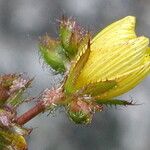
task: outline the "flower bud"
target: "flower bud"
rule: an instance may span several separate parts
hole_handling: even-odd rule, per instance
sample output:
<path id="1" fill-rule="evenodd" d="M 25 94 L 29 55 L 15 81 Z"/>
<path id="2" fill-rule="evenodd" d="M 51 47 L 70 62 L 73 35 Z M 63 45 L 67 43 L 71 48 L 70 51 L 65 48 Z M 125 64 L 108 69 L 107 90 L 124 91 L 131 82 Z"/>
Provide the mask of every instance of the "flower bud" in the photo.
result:
<path id="1" fill-rule="evenodd" d="M 69 73 L 67 79 L 64 84 L 64 90 L 67 95 L 75 95 L 79 94 L 83 96 L 86 95 L 91 96 L 91 101 L 96 100 L 100 104 L 125 105 L 129 105 L 133 104 L 129 102 L 124 102 L 114 99 L 114 97 L 118 96 L 130 90 L 140 83 L 150 72 L 150 56 L 149 39 L 143 36 L 137 37 L 135 30 L 135 25 L 136 21 L 134 16 L 128 16 L 124 18 L 113 23 L 104 29 L 100 32 L 89 42 L 89 46 L 87 46 L 87 49 L 85 48 L 79 53 L 74 61 L 71 65 Z"/>
<path id="2" fill-rule="evenodd" d="M 60 22 L 59 29 L 59 33 L 60 39 L 62 46 L 64 49 L 66 53 L 66 54 L 69 58 L 73 58 L 77 53 L 80 45 L 84 39 L 86 37 L 87 33 L 83 28 L 79 26 L 75 20 L 71 18 L 67 18 L 63 16 L 61 21 Z"/>
<path id="3" fill-rule="evenodd" d="M 61 46 L 59 41 L 52 39 L 47 35 L 45 36 L 43 36 L 40 41 L 39 48 L 42 56 L 45 62 L 49 65 L 56 71 L 59 73 L 61 73 L 65 72 L 66 68 L 65 65 L 65 59 L 66 59 L 63 53 L 63 50 Z"/>
<path id="4" fill-rule="evenodd" d="M 101 111 L 102 107 L 95 104 L 94 104 L 80 100 L 74 100 L 69 104 L 68 108 L 68 112 L 70 119 L 76 123 L 77 124 L 87 124 L 91 123 L 93 115 L 95 112 L 96 111 Z"/>

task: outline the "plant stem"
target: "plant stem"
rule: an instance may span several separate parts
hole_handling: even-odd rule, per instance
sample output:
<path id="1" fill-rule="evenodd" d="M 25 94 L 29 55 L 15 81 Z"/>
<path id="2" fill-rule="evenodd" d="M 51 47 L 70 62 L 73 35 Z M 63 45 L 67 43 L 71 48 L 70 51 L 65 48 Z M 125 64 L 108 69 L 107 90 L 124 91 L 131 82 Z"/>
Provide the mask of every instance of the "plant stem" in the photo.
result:
<path id="1" fill-rule="evenodd" d="M 44 91 L 40 101 L 32 108 L 23 114 L 19 117 L 15 119 L 15 122 L 20 125 L 23 125 L 42 112 L 43 112 L 48 108 L 51 106 L 58 105 L 56 104 L 63 105 L 64 99 L 65 101 L 64 96 L 64 94 L 61 88 L 57 88 L 59 89 L 54 89 L 48 90 L 50 89 L 45 90 L 45 93 Z"/>
<path id="2" fill-rule="evenodd" d="M 30 120 L 36 116 L 40 113 L 44 111 L 45 109 L 45 104 L 44 106 L 43 101 L 38 102 L 33 108 L 32 108 L 16 119 L 16 123 L 20 125 L 22 125 L 26 123 Z"/>

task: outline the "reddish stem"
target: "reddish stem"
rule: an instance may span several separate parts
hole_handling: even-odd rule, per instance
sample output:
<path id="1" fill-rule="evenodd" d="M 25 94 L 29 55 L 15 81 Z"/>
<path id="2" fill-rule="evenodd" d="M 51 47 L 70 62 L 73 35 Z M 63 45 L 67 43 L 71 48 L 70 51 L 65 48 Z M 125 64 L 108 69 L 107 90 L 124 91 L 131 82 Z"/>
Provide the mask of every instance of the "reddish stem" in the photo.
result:
<path id="1" fill-rule="evenodd" d="M 37 103 L 37 105 L 32 108 L 22 115 L 16 119 L 16 123 L 20 125 L 22 125 L 26 123 L 30 120 L 36 116 L 40 113 L 44 111 L 45 109 L 45 104 L 44 106 L 43 101 L 41 101 Z"/>
<path id="2" fill-rule="evenodd" d="M 33 118 L 39 114 L 39 113 L 44 112 L 45 109 L 48 108 L 54 104 L 58 104 L 58 103 L 60 104 L 64 97 L 64 93 L 63 93 L 61 88 L 57 88 L 59 89 L 55 89 L 47 90 L 43 93 L 41 101 L 40 101 L 32 108 L 19 117 L 15 120 L 17 124 L 22 125 L 23 125 Z"/>

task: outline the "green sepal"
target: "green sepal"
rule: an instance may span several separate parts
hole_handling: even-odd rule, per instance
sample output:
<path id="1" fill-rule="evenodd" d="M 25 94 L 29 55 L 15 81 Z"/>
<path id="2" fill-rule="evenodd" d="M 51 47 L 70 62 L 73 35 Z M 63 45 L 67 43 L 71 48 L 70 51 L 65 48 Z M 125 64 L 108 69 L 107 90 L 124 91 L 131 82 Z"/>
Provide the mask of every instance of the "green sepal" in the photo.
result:
<path id="1" fill-rule="evenodd" d="M 82 95 L 89 95 L 93 97 L 93 96 L 97 96 L 102 94 L 103 93 L 104 93 L 117 86 L 117 82 L 114 80 L 104 80 L 106 81 L 102 81 L 91 83 L 90 83 L 86 86 L 81 89 L 81 91 L 80 89 L 78 93 Z"/>
<path id="2" fill-rule="evenodd" d="M 83 36 L 85 37 L 82 37 L 78 46 L 78 51 L 76 56 L 81 55 L 79 54 L 83 52 L 82 51 L 88 47 L 90 47 L 90 39 L 92 38 L 90 32 L 88 32 Z"/>
<path id="3" fill-rule="evenodd" d="M 75 61 L 74 63 L 70 69 L 70 71 L 68 75 L 67 79 L 64 85 L 65 90 L 66 94 L 71 94 L 76 91 L 75 84 L 76 81 L 81 71 L 85 65 L 89 57 L 91 49 L 90 51 L 90 39 L 89 39 L 87 48 L 79 53 L 76 59 L 76 63 Z"/>
<path id="4" fill-rule="evenodd" d="M 98 104 L 103 105 L 110 105 L 110 106 L 112 105 L 117 106 L 115 105 L 120 105 L 124 106 L 129 105 L 134 105 L 132 101 L 128 101 L 116 99 L 97 99 L 94 101 Z"/>

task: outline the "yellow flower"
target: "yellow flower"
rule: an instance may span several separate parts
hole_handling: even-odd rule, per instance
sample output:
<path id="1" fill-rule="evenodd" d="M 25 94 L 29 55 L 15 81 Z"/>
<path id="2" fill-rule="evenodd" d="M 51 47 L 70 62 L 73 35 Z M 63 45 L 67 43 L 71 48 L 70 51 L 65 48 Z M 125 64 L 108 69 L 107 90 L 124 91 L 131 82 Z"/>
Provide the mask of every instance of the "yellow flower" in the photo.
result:
<path id="1" fill-rule="evenodd" d="M 99 33 L 81 50 L 72 64 L 70 70 L 70 72 L 64 86 L 66 94 L 70 95 L 76 93 L 79 95 L 89 95 L 93 97 L 96 97 L 100 99 L 110 99 L 114 97 L 124 93 L 135 87 L 150 71 L 150 48 L 148 47 L 149 39 L 143 36 L 138 37 L 135 33 L 135 17 L 131 16 L 126 17 L 113 23 L 104 29 Z"/>

